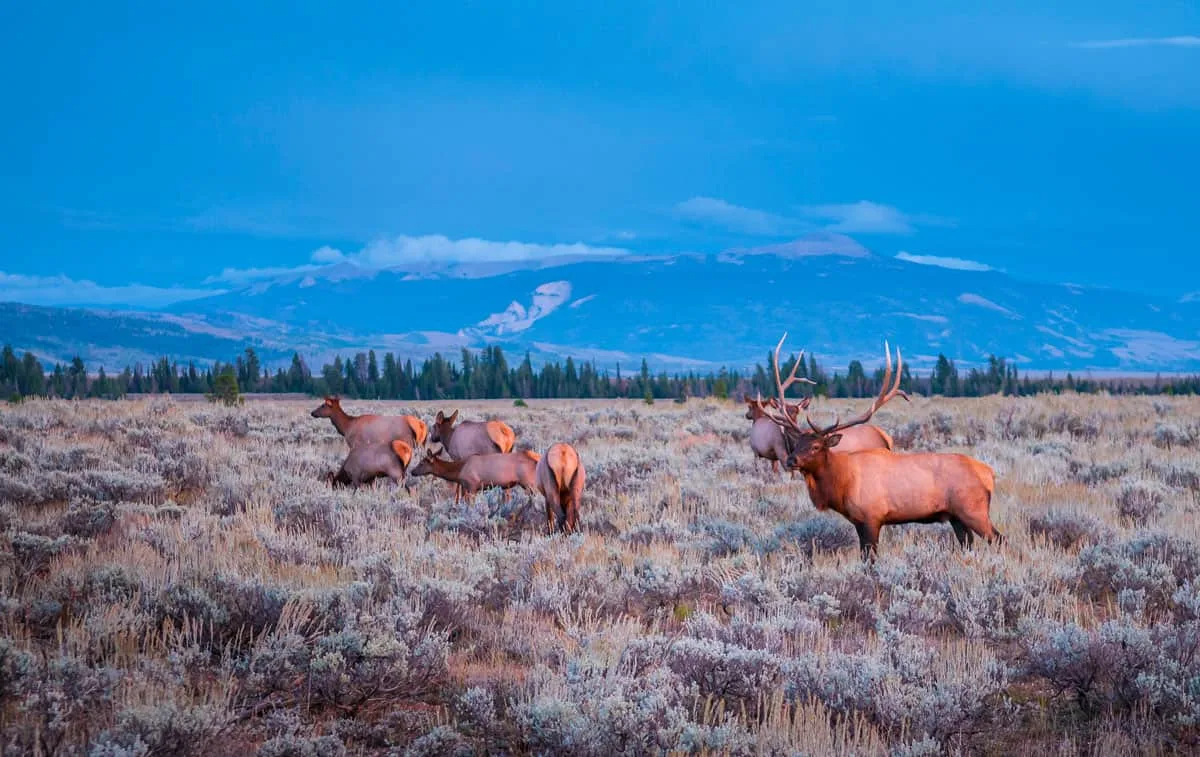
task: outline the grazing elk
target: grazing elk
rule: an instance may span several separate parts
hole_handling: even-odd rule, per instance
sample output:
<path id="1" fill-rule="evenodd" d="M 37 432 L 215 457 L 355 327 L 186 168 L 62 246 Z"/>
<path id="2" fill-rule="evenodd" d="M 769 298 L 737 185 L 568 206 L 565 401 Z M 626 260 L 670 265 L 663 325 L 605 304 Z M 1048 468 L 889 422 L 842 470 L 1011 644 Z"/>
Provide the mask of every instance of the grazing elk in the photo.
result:
<path id="1" fill-rule="evenodd" d="M 462 460 L 474 455 L 493 453 L 508 453 L 512 451 L 515 440 L 515 433 L 508 425 L 500 421 L 465 421 L 455 427 L 459 411 L 455 410 L 450 416 L 446 416 L 439 410 L 429 436 L 430 443 L 440 443 L 447 454 L 452 460 Z"/>
<path id="2" fill-rule="evenodd" d="M 520 486 L 531 494 L 537 487 L 536 468 L 540 458 L 537 453 L 527 450 L 518 452 L 477 454 L 462 460 L 446 460 L 434 455 L 427 455 L 409 471 L 412 476 L 433 475 L 456 484 L 456 503 L 460 501 L 463 494 L 471 497 L 484 488 L 499 487 L 504 490 L 506 502 L 510 488 Z"/>
<path id="3" fill-rule="evenodd" d="M 399 439 L 388 442 L 377 442 L 362 444 L 352 448 L 337 473 L 330 472 L 325 475 L 332 486 L 357 488 L 385 477 L 409 489 L 405 474 L 413 454 L 413 448 L 407 443 Z"/>
<path id="4" fill-rule="evenodd" d="M 322 404 L 312 411 L 311 416 L 315 418 L 329 418 L 351 448 L 364 444 L 387 442 L 397 439 L 402 440 L 414 449 L 424 444 L 427 436 L 427 427 L 423 421 L 413 415 L 385 416 L 370 414 L 354 416 L 348 414 L 342 409 L 339 398 L 335 396 L 326 396 Z"/>
<path id="5" fill-rule="evenodd" d="M 989 508 L 994 488 L 994 472 L 989 466 L 966 455 L 947 453 L 897 453 L 884 449 L 865 450 L 849 454 L 834 454 L 833 449 L 841 443 L 845 430 L 865 424 L 881 406 L 897 396 L 909 399 L 899 387 L 903 360 L 898 350 L 894 384 L 890 347 L 887 351 L 886 366 L 880 394 L 864 414 L 843 423 L 836 416 L 833 424 L 819 428 L 806 414 L 807 429 L 801 426 L 796 417 L 786 411 L 769 415 L 788 437 L 791 452 L 786 465 L 804 473 L 810 496 L 817 510 L 834 509 L 856 527 L 864 560 L 873 560 L 881 527 L 888 524 L 949 522 L 961 546 L 972 546 L 976 533 L 991 542 L 1002 537 L 990 520 Z M 780 404 L 787 407 L 781 392 Z M 778 382 L 778 363 L 774 367 Z"/>
<path id="6" fill-rule="evenodd" d="M 557 522 L 559 530 L 569 533 L 578 530 L 579 509 L 586 478 L 585 470 L 575 449 L 567 443 L 556 443 L 549 448 L 536 467 L 536 479 L 538 487 L 545 498 L 547 517 L 547 533 L 553 533 Z"/>

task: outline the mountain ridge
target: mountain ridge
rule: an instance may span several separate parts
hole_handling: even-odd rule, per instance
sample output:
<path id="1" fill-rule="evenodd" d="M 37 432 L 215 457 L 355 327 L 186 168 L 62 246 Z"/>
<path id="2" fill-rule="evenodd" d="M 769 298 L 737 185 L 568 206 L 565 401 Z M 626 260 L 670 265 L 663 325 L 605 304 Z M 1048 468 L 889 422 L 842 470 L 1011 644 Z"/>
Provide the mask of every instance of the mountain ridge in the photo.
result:
<path id="1" fill-rule="evenodd" d="M 513 260 L 496 266 L 410 264 L 370 270 L 346 260 L 249 283 L 227 292 L 150 311 L 67 308 L 17 311 L 12 304 L 0 308 L 14 335 L 2 338 L 54 359 L 74 351 L 104 362 L 126 356 L 229 360 L 246 346 L 254 346 L 266 363 L 283 362 L 296 350 L 310 360 L 367 349 L 399 351 L 415 358 L 496 344 L 511 352 L 530 351 L 536 359 L 594 359 L 603 367 L 647 359 L 656 369 L 681 370 L 754 365 L 784 330 L 792 333 L 791 345 L 836 368 L 855 358 L 869 364 L 880 358 L 884 339 L 901 348 L 914 368 L 927 368 L 941 352 L 965 365 L 980 364 L 991 354 L 1007 357 L 1022 369 L 1040 371 L 1200 372 L 1200 300 L 1171 300 L 1112 289 L 1025 281 L 998 270 L 961 270 L 878 256 L 849 237 L 826 234 L 755 248 L 735 248 L 720 253 L 573 259 L 546 265 Z"/>

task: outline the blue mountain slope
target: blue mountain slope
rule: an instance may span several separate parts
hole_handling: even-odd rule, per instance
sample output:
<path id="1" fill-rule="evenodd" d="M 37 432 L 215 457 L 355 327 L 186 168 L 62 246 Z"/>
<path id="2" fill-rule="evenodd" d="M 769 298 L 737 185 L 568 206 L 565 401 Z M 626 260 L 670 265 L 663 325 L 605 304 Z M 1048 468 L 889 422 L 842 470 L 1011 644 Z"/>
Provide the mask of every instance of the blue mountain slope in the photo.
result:
<path id="1" fill-rule="evenodd" d="M 512 352 L 531 351 L 535 360 L 571 355 L 609 367 L 648 358 L 653 366 L 671 370 L 747 365 L 762 360 L 784 331 L 790 332 L 789 349 L 806 349 L 828 365 L 844 366 L 850 359 L 878 362 L 886 338 L 916 366 L 928 367 L 940 351 L 965 364 L 982 363 L 990 353 L 1009 357 L 1028 370 L 1200 371 L 1200 300 L 1174 302 L 1119 291 L 1020 281 L 1003 273 L 953 270 L 876 257 L 845 238 L 817 249 L 805 242 L 768 249 L 733 251 L 717 256 L 682 255 L 641 260 L 563 261 L 535 270 L 513 270 L 516 265 L 370 272 L 345 264 L 256 284 L 235 292 L 181 304 L 164 313 L 89 314 L 48 308 L 5 311 L 3 339 L 57 358 L 79 352 L 110 365 L 166 354 L 183 358 L 228 360 L 246 346 L 254 346 L 270 361 L 290 359 L 292 349 L 319 363 L 335 355 L 374 347 L 418 359 L 438 351 L 455 356 L 460 348 L 498 344 Z"/>
<path id="2" fill-rule="evenodd" d="M 1012 357 L 1031 369 L 1193 370 L 1200 367 L 1200 304 L 1171 302 L 1116 291 L 1020 281 L 998 272 L 959 271 L 870 256 L 831 255 L 798 257 L 750 254 L 715 257 L 687 255 L 639 262 L 581 262 L 541 271 L 517 271 L 484 278 L 412 278 L 403 272 L 379 272 L 367 277 L 326 281 L 319 278 L 285 281 L 180 306 L 187 311 L 213 314 L 233 310 L 271 320 L 362 335 L 401 335 L 405 343 L 429 343 L 424 332 L 440 332 L 476 345 L 494 341 L 518 350 L 534 344 L 547 354 L 595 355 L 603 362 L 659 355 L 659 363 L 684 366 L 695 360 L 715 364 L 742 364 L 759 359 L 785 329 L 792 335 L 790 344 L 837 363 L 880 355 L 884 338 L 902 347 L 914 362 L 930 362 L 939 351 L 968 362 L 982 361 L 991 353 Z M 565 288 L 570 292 L 532 318 L 535 289 L 546 286 Z M 527 321 L 508 328 L 484 323 L 509 309 L 508 320 Z"/>

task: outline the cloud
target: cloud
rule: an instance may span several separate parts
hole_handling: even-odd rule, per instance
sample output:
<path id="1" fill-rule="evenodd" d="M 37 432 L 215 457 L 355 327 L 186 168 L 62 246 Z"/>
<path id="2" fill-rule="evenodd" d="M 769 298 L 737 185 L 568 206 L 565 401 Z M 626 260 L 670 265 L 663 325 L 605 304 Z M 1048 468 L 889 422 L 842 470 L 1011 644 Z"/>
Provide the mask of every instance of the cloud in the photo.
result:
<path id="1" fill-rule="evenodd" d="M 768 212 L 733 204 L 717 198 L 697 196 L 676 205 L 674 211 L 677 216 L 686 220 L 716 226 L 753 235 L 773 236 L 787 233 L 797 227 L 797 222 Z"/>
<path id="2" fill-rule="evenodd" d="M 806 216 L 832 223 L 825 228 L 830 231 L 846 233 L 886 233 L 907 234 L 913 231 L 913 219 L 907 214 L 892 206 L 863 200 L 856 203 L 812 205 L 802 207 L 801 212 Z"/>
<path id="3" fill-rule="evenodd" d="M 319 248 L 311 254 L 309 263 L 291 267 L 275 267 L 240 269 L 226 268 L 220 274 L 208 277 L 204 283 L 224 282 L 234 284 L 242 284 L 269 279 L 313 273 L 340 264 L 349 264 L 364 271 L 372 271 L 409 266 L 418 268 L 431 265 L 465 263 L 506 263 L 543 260 L 551 258 L 611 258 L 629 255 L 631 250 L 618 247 L 597 246 L 580 243 L 537 244 L 513 241 L 499 242 L 476 238 L 452 239 L 442 235 L 400 236 L 376 239 L 357 252 L 348 254 L 327 245 Z"/>
<path id="4" fill-rule="evenodd" d="M 256 281 L 316 271 L 324 266 L 313 264 L 305 264 L 300 266 L 288 267 L 271 267 L 240 269 L 226 268 L 218 274 L 206 277 L 202 283 L 207 284 L 223 283 L 236 284 L 244 284 Z"/>
<path id="5" fill-rule="evenodd" d="M 153 307 L 160 307 L 183 301 L 225 293 L 222 289 L 172 287 L 158 287 L 136 284 L 113 286 L 104 286 L 89 280 L 75 280 L 64 275 L 52 276 L 33 276 L 0 272 L 0 301 L 9 301 L 35 305 L 57 306 L 70 305 L 123 305 Z"/>
<path id="6" fill-rule="evenodd" d="M 377 269 L 412 263 L 481 262 L 533 261 L 553 257 L 617 257 L 629 254 L 629 250 L 623 248 L 593 246 L 581 243 L 561 244 L 541 244 L 512 241 L 501 242 L 472 238 L 454 240 L 442 235 L 428 235 L 417 237 L 401 236 L 373 241 L 357 253 L 345 256 L 347 260 L 361 267 Z"/>
<path id="7" fill-rule="evenodd" d="M 314 251 L 311 256 L 311 260 L 315 263 L 337 263 L 345 260 L 345 256 L 341 251 L 326 245 Z"/>
<path id="8" fill-rule="evenodd" d="M 980 262 L 962 258 L 912 254 L 906 251 L 901 251 L 895 257 L 900 260 L 916 264 L 933 266 L 957 270 L 982 272 L 996 270 L 990 266 Z"/>
<path id="9" fill-rule="evenodd" d="M 1093 40 L 1069 43 L 1069 47 L 1080 49 L 1109 49 L 1143 47 L 1200 47 L 1200 36 L 1188 35 L 1180 36 L 1149 38 L 1124 38 L 1101 40 Z"/>

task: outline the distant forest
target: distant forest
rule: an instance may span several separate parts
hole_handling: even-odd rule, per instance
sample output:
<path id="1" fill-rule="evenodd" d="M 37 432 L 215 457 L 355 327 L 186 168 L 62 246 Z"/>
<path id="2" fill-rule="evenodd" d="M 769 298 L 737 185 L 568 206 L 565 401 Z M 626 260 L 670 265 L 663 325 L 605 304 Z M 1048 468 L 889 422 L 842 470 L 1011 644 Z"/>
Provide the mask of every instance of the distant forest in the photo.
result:
<path id="1" fill-rule="evenodd" d="M 213 393 L 215 386 L 227 387 L 235 380 L 239 392 L 333 394 L 351 398 L 412 400 L 447 399 L 632 398 L 662 400 L 708 397 L 772 396 L 775 390 L 770 355 L 751 372 L 729 371 L 679 374 L 652 373 L 644 359 L 636 370 L 599 371 L 591 362 L 549 362 L 536 370 L 527 354 L 514 366 L 498 346 L 476 352 L 464 349 L 457 364 L 438 354 L 417 364 L 388 352 L 380 360 L 374 351 L 361 352 L 348 359 L 337 358 L 314 373 L 299 354 L 294 354 L 290 367 L 273 373 L 263 367 L 253 349 L 248 349 L 231 363 L 218 363 L 202 368 L 191 362 L 183 366 L 164 357 L 150 366 L 134 365 L 110 376 L 101 368 L 91 376 L 80 357 L 46 372 L 40 359 L 27 351 L 20 359 L 9 345 L 0 354 L 0 397 L 120 398 L 134 393 Z M 933 370 L 923 376 L 904 367 L 901 387 L 916 394 L 949 396 L 1022 395 L 1064 391 L 1133 394 L 1200 394 L 1200 376 L 1162 378 L 1153 380 L 1077 378 L 1071 374 L 1034 378 L 1018 376 L 1017 368 L 1003 357 L 991 357 L 986 367 L 960 371 L 951 360 L 941 354 Z M 884 371 L 867 371 L 859 361 L 852 361 L 844 371 L 830 371 L 810 356 L 796 373 L 817 383 L 794 393 L 836 397 L 865 397 L 877 393 Z M 785 376 L 796 361 L 792 356 L 781 366 Z"/>

